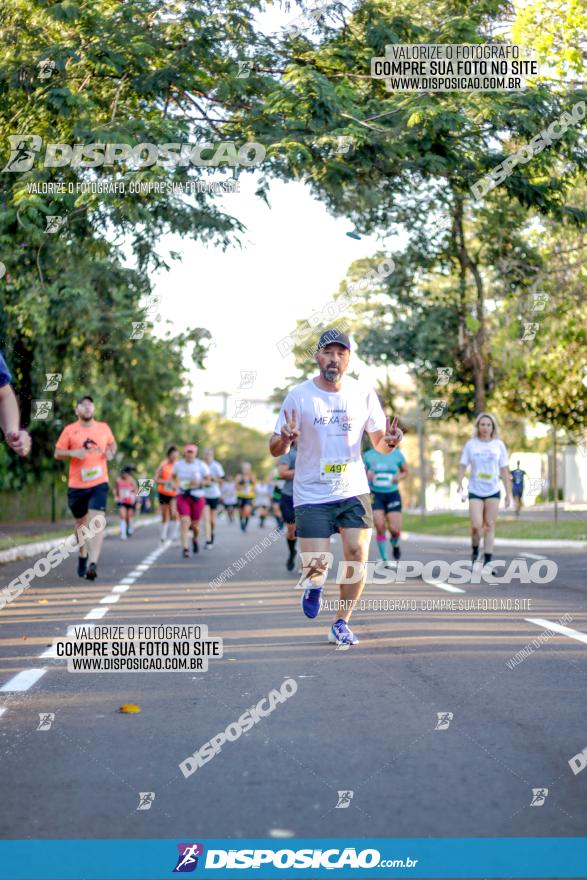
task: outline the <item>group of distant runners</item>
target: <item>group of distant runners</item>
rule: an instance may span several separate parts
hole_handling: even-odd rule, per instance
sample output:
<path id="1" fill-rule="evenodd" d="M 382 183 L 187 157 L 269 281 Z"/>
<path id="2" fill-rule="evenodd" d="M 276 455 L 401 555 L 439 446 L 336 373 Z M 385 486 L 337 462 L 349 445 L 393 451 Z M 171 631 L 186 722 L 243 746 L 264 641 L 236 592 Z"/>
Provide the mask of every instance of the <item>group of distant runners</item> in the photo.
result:
<path id="1" fill-rule="evenodd" d="M 320 374 L 292 388 L 283 402 L 268 449 L 278 461 L 274 480 L 257 480 L 250 463 L 244 462 L 235 478 L 227 477 L 212 448 L 206 448 L 200 460 L 196 443 L 185 444 L 182 456 L 176 445 L 170 445 L 154 476 L 161 513 L 160 540 L 180 541 L 183 557 L 198 553 L 201 520 L 205 522 L 205 548 L 214 549 L 218 509 L 223 509 L 231 523 L 237 510 L 241 530 L 245 533 L 255 512 L 262 527 L 270 515 L 285 532 L 288 548 L 286 565 L 288 572 L 296 568 L 298 540 L 303 561 L 299 569 L 303 614 L 312 619 L 320 612 L 322 591 L 328 575 L 327 554 L 333 534 L 340 534 L 344 561 L 366 563 L 373 529 L 379 556 L 388 564 L 388 536 L 394 564 L 401 556 L 402 501 L 399 486 L 408 474 L 408 466 L 399 446 L 403 436 L 396 417 L 386 417 L 375 391 L 347 375 L 351 346 L 347 334 L 331 329 L 321 336 L 315 356 Z M 109 425 L 95 420 L 94 400 L 83 394 L 76 403 L 76 420 L 64 428 L 55 446 L 55 459 L 69 461 L 68 500 L 79 541 L 78 575 L 94 581 L 105 529 L 95 530 L 96 522 L 104 524 L 108 487 L 108 463 L 116 454 L 117 444 Z M 497 422 L 490 413 L 481 413 L 476 417 L 473 437 L 465 443 L 459 466 L 459 490 L 469 503 L 472 564 L 477 561 L 483 536 L 483 563 L 491 563 L 502 482 L 505 489 L 505 507 L 510 507 L 512 493 L 519 513 L 525 473 L 519 466 L 510 474 L 506 449 L 498 434 Z M 29 434 L 20 428 L 18 408 L 5 361 L 0 354 L 0 423 L 9 446 L 22 457 L 30 452 Z M 342 610 L 333 622 L 328 635 L 329 641 L 348 646 L 359 642 L 347 624 L 365 584 L 364 564 L 353 583 L 339 583 Z M 125 541 L 131 534 L 139 490 L 131 465 L 123 468 L 115 483 L 115 497 L 120 513 L 120 537 Z M 94 519 L 94 535 L 82 541 L 80 529 Z M 463 480 L 469 469 L 468 494 L 462 492 Z M 363 452 L 364 433 L 372 446 Z"/>

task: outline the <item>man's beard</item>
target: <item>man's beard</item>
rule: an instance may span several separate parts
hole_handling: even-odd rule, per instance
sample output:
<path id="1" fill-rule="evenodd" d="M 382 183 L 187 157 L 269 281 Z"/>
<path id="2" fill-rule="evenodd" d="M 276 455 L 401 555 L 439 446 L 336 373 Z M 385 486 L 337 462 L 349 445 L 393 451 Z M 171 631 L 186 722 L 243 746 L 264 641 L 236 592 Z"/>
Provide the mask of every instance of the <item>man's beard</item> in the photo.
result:
<path id="1" fill-rule="evenodd" d="M 335 368 L 326 368 L 322 370 L 322 377 L 327 381 L 331 383 L 335 383 L 339 380 L 341 376 L 341 372 L 339 368 L 333 367 Z"/>

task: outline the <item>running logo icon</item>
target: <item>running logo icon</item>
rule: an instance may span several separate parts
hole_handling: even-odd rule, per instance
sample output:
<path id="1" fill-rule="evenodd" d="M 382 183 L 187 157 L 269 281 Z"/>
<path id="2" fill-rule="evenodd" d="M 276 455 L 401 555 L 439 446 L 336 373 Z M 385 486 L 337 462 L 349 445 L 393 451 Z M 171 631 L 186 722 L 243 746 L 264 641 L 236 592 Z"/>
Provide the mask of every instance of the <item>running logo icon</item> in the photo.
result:
<path id="1" fill-rule="evenodd" d="M 198 863 L 198 857 L 203 856 L 203 845 L 199 843 L 181 843 L 176 845 L 179 852 L 177 863 L 173 871 L 175 873 L 194 872 Z"/>
<path id="2" fill-rule="evenodd" d="M 533 298 L 532 312 L 539 311 L 543 311 L 547 304 L 549 300 L 549 295 L 545 293 L 540 292 L 532 294 Z"/>
<path id="3" fill-rule="evenodd" d="M 447 401 L 444 399 L 432 399 L 431 402 L 428 418 L 440 418 L 446 413 L 447 409 Z"/>
<path id="4" fill-rule="evenodd" d="M 39 71 L 38 75 L 40 79 L 49 79 L 54 71 L 55 69 L 55 61 L 50 59 L 44 59 L 38 63 Z"/>
<path id="5" fill-rule="evenodd" d="M 449 367 L 437 367 L 437 378 L 435 384 L 437 386 L 444 386 L 448 385 L 453 372 L 453 368 Z"/>
<path id="6" fill-rule="evenodd" d="M 338 801 L 335 808 L 348 808 L 355 793 L 351 789 L 351 791 L 337 791 Z"/>
<path id="7" fill-rule="evenodd" d="M 237 390 L 246 390 L 251 389 L 257 376 L 257 371 L 240 371 L 241 379 L 240 383 Z"/>
<path id="8" fill-rule="evenodd" d="M 237 419 L 242 419 L 246 418 L 249 412 L 250 408 L 250 401 L 245 399 L 237 399 L 233 402 L 235 403 L 234 412 L 232 418 Z"/>
<path id="9" fill-rule="evenodd" d="M 149 810 L 154 802 L 155 796 L 155 792 L 139 792 L 139 803 L 136 809 L 139 810 Z"/>
<path id="10" fill-rule="evenodd" d="M 335 154 L 340 155 L 346 155 L 354 144 L 354 138 L 351 136 L 337 136 L 337 145 L 335 150 Z"/>
<path id="11" fill-rule="evenodd" d="M 44 231 L 45 233 L 54 234 L 60 231 L 61 228 L 66 224 L 67 220 L 67 216 L 53 215 L 47 215 L 45 219 L 46 221 L 46 227 Z"/>
<path id="12" fill-rule="evenodd" d="M 8 138 L 11 150 L 10 156 L 2 172 L 21 172 L 30 171 L 34 165 L 35 156 L 41 148 L 42 144 L 42 138 L 37 135 L 9 135 Z"/>
<path id="13" fill-rule="evenodd" d="M 132 322 L 133 329 L 128 339 L 135 340 L 139 340 L 143 338 L 147 327 L 147 322 Z"/>
<path id="14" fill-rule="evenodd" d="M 32 400 L 32 407 L 31 418 L 34 420 L 45 420 L 49 418 L 49 416 L 53 409 L 53 400 Z"/>
<path id="15" fill-rule="evenodd" d="M 438 720 L 435 730 L 445 730 L 449 728 L 450 724 L 454 717 L 452 712 L 441 712 L 437 713 Z"/>
<path id="16" fill-rule="evenodd" d="M 139 479 L 137 482 L 138 486 L 137 497 L 148 497 L 150 494 L 154 483 L 154 479 Z"/>
<path id="17" fill-rule="evenodd" d="M 43 731 L 50 730 L 55 717 L 55 713 L 39 713 L 39 724 L 36 730 L 39 731 Z"/>
<path id="18" fill-rule="evenodd" d="M 45 374 L 46 378 L 46 384 L 42 391 L 54 391 L 58 390 L 62 377 L 62 373 L 49 373 Z"/>
<path id="19" fill-rule="evenodd" d="M 251 62 L 247 60 L 243 61 L 238 61 L 239 69 L 236 78 L 248 78 L 252 69 Z"/>
<path id="20" fill-rule="evenodd" d="M 533 322 L 524 322 L 524 333 L 522 337 L 521 336 L 521 341 L 533 341 L 536 337 L 537 332 L 539 328 L 539 323 Z"/>
<path id="21" fill-rule="evenodd" d="M 548 795 L 548 788 L 532 788 L 532 798 L 530 806 L 541 806 L 544 804 L 545 800 Z"/>

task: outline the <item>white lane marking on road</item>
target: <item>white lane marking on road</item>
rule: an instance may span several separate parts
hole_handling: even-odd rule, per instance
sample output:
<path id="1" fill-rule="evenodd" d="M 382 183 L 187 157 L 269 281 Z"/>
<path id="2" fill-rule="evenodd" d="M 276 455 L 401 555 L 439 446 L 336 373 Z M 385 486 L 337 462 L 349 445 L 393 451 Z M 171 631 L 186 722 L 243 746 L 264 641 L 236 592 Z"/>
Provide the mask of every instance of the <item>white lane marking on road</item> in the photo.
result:
<path id="1" fill-rule="evenodd" d="M 27 690 L 39 680 L 46 672 L 47 668 L 33 668 L 20 672 L 12 678 L 0 688 L 0 692 L 23 692 Z"/>
<path id="2" fill-rule="evenodd" d="M 455 593 L 465 593 L 466 591 L 462 589 L 447 583 L 427 579 L 423 579 L 425 583 L 429 585 L 434 586 L 445 591 Z"/>
<path id="3" fill-rule="evenodd" d="M 524 552 L 517 554 L 520 556 L 530 558 L 536 560 L 544 560 L 548 559 L 545 556 L 526 552 L 525 552 Z"/>
<path id="4" fill-rule="evenodd" d="M 86 620 L 99 619 L 103 617 L 108 612 L 109 608 L 94 608 L 86 615 L 84 619 Z"/>
<path id="5" fill-rule="evenodd" d="M 525 618 L 526 621 L 534 624 L 542 628 L 546 628 L 567 636 L 583 643 L 587 644 L 587 635 L 581 632 L 548 620 L 537 618 Z"/>
<path id="6" fill-rule="evenodd" d="M 26 691 L 42 677 L 47 671 L 46 667 L 21 671 L 0 688 L 0 692 L 19 692 Z M 120 584 L 116 585 L 109 594 L 99 601 L 101 605 L 108 605 L 116 603 L 120 597 L 120 593 L 126 592 L 129 588 L 143 572 L 149 568 L 151 563 L 148 556 L 128 577 L 121 579 Z M 105 607 L 92 609 L 83 620 L 93 620 L 103 618 L 109 609 Z M 57 658 L 56 646 L 52 645 L 40 654 L 38 658 Z M 157 557 L 171 546 L 171 541 L 167 541 L 159 548 L 150 557 Z M 77 625 L 86 629 L 91 629 L 95 624 L 90 623 Z M 74 632 L 74 628 L 71 624 L 67 629 L 67 634 Z M 0 716 L 6 711 L 6 707 L 0 707 Z"/>

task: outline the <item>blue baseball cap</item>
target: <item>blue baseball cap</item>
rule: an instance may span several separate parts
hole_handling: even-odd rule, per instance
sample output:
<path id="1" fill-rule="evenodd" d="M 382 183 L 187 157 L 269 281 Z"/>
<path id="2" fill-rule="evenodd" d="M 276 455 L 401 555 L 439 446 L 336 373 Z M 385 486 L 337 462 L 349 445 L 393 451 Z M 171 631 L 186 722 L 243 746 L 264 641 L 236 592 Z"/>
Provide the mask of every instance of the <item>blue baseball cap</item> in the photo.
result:
<path id="1" fill-rule="evenodd" d="M 346 334 L 334 328 L 323 332 L 318 343 L 317 349 L 318 351 L 330 344 L 338 344 L 350 351 L 351 350 L 351 346 L 349 338 Z"/>

